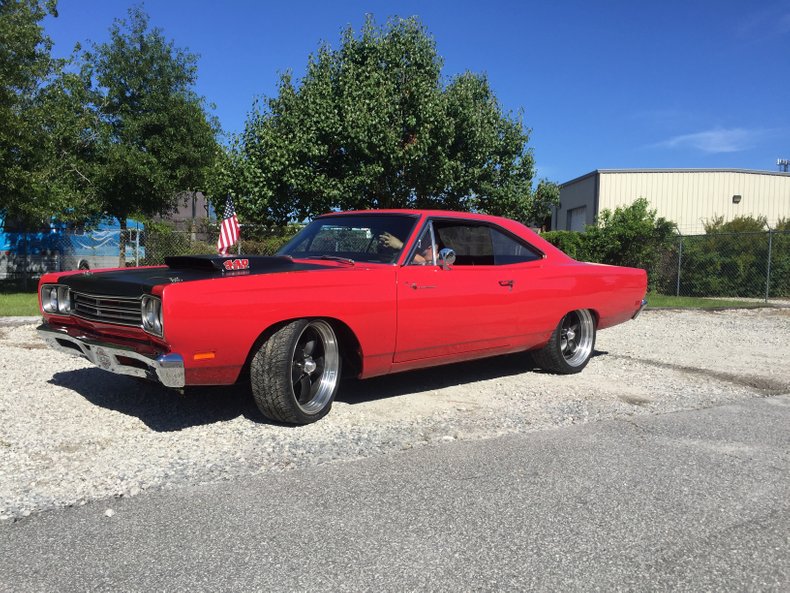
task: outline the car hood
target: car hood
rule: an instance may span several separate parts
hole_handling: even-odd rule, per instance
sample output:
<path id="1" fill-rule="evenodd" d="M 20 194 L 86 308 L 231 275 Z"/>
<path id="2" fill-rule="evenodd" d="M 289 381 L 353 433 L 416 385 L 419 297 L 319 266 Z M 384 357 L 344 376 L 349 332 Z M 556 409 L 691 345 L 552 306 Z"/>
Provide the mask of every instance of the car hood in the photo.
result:
<path id="1" fill-rule="evenodd" d="M 287 256 L 178 256 L 165 258 L 166 267 L 135 268 L 83 273 L 61 277 L 59 283 L 69 286 L 72 290 L 88 294 L 127 297 L 136 297 L 152 292 L 153 286 L 218 278 L 293 272 L 322 269 L 330 269 L 336 266 L 311 263 L 298 262 Z"/>

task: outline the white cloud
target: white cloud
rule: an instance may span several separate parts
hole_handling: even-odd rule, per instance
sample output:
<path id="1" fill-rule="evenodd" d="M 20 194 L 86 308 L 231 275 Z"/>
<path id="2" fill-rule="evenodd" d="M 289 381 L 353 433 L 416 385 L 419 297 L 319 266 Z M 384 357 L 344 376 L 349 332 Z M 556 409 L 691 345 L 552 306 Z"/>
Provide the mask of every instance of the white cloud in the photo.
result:
<path id="1" fill-rule="evenodd" d="M 736 30 L 736 35 L 742 39 L 769 39 L 786 35 L 790 32 L 790 3 L 785 1 L 767 7 L 744 18 L 738 26 Z"/>
<path id="2" fill-rule="evenodd" d="M 752 130 L 740 128 L 734 128 L 728 129 L 717 128 L 690 134 L 678 135 L 653 145 L 655 147 L 673 149 L 694 149 L 702 152 L 714 154 L 719 153 L 729 153 L 743 151 L 753 147 L 757 140 L 765 134 L 765 130 Z"/>

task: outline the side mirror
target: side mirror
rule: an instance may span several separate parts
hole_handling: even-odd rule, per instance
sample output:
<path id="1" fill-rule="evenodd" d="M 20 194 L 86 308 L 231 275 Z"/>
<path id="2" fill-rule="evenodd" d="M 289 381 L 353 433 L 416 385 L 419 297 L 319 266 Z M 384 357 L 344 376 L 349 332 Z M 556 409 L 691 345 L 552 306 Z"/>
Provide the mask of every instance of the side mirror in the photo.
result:
<path id="1" fill-rule="evenodd" d="M 450 270 L 452 265 L 456 262 L 456 255 L 453 249 L 448 248 L 444 248 L 439 251 L 437 264 L 443 269 L 446 270 Z"/>

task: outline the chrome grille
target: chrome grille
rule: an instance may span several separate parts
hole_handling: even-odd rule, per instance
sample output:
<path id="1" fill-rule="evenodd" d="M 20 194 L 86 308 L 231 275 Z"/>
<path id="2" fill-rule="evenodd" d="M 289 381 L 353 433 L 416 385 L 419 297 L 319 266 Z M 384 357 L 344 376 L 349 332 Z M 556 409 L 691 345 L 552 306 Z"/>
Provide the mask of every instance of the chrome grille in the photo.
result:
<path id="1" fill-rule="evenodd" d="M 131 326 L 141 326 L 142 322 L 141 313 L 141 302 L 139 298 L 130 298 L 107 296 L 91 295 L 72 291 L 72 300 L 73 314 L 78 317 L 99 322 Z"/>

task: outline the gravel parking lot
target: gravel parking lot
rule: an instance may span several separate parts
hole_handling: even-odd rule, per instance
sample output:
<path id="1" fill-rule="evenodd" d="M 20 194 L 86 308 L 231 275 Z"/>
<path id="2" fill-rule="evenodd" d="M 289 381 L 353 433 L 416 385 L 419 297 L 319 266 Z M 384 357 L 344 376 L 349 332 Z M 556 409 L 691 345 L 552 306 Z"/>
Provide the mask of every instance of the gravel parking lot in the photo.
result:
<path id="1" fill-rule="evenodd" d="M 542 429 L 569 424 L 697 408 L 790 391 L 790 309 L 707 311 L 647 311 L 637 320 L 599 333 L 595 357 L 580 375 L 555 376 L 531 370 L 527 356 L 509 356 L 364 381 L 345 380 L 331 414 L 321 421 L 306 427 L 280 426 L 264 422 L 244 389 L 202 389 L 183 396 L 160 387 L 98 370 L 84 360 L 47 350 L 34 333 L 35 325 L 0 325 L 0 461 L 0 519 L 8 521 L 47 509 L 116 496 L 134 496 L 149 488 L 172 488 L 187 483 L 226 480 L 238 475 L 281 470 L 379 455 L 407 448 Z"/>

